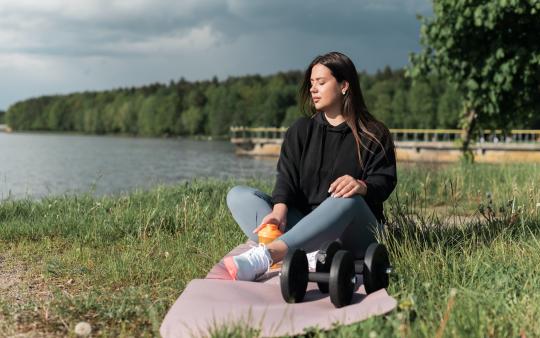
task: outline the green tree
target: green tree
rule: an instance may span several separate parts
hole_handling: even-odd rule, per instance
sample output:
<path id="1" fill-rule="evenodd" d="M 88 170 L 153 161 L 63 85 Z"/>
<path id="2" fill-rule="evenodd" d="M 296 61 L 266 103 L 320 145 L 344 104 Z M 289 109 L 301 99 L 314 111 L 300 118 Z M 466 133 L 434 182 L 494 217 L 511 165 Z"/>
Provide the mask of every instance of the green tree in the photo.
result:
<path id="1" fill-rule="evenodd" d="M 153 124 L 154 124 L 153 135 L 162 135 L 181 134 L 183 129 L 180 120 L 180 99 L 176 92 L 168 93 L 163 89 L 156 94 L 155 105 L 155 114 Z"/>
<path id="2" fill-rule="evenodd" d="M 459 115 L 463 106 L 462 99 L 455 87 L 449 84 L 443 94 L 439 99 L 437 109 L 437 126 L 440 128 L 457 128 L 459 124 Z"/>
<path id="3" fill-rule="evenodd" d="M 211 135 L 218 136 L 226 135 L 228 133 L 230 125 L 231 125 L 232 117 L 235 113 L 239 95 L 236 91 L 228 90 L 227 86 L 220 85 L 218 86 L 212 86 L 208 88 L 207 93 L 208 102 L 206 106 L 206 114 L 208 114 L 208 121 L 207 130 Z"/>
<path id="4" fill-rule="evenodd" d="M 398 88 L 392 100 L 392 110 L 394 117 L 394 125 L 388 125 L 388 127 L 393 128 L 412 128 L 411 117 L 410 110 L 409 112 L 408 96 L 407 94 L 408 92 L 401 88 Z"/>
<path id="5" fill-rule="evenodd" d="M 141 135 L 148 136 L 155 135 L 156 128 L 155 125 L 156 101 L 156 95 L 150 95 L 145 98 L 142 102 L 141 107 L 138 113 L 137 119 L 138 125 L 137 129 Z"/>
<path id="6" fill-rule="evenodd" d="M 437 126 L 436 103 L 435 94 L 432 85 L 424 81 L 418 81 L 412 85 L 407 101 L 408 103 L 408 108 L 410 115 L 411 126 L 414 128 L 434 128 Z"/>
<path id="7" fill-rule="evenodd" d="M 72 122 L 67 110 L 66 100 L 60 98 L 56 98 L 48 107 L 47 112 L 47 129 L 53 131 L 57 130 L 62 131 L 68 131 L 72 129 Z"/>
<path id="8" fill-rule="evenodd" d="M 299 118 L 303 116 L 302 112 L 301 111 L 297 105 L 287 107 L 285 117 L 282 122 L 281 125 L 283 127 L 289 127 L 293 123 Z"/>
<path id="9" fill-rule="evenodd" d="M 203 91 L 199 88 L 195 86 L 191 89 L 187 95 L 186 100 L 187 107 L 196 107 L 201 108 L 206 104 L 207 100 L 206 96 L 205 96 Z"/>
<path id="10" fill-rule="evenodd" d="M 246 126 L 251 125 L 251 114 L 254 110 L 253 102 L 257 100 L 253 96 L 255 90 L 257 89 L 256 86 L 251 86 L 246 83 L 250 81 L 245 81 L 242 79 L 238 79 L 240 80 L 230 84 L 228 90 L 233 92 L 237 94 L 237 102 L 234 104 L 235 108 L 232 112 L 232 114 L 230 117 L 230 125 L 239 126 L 239 125 Z"/>
<path id="11" fill-rule="evenodd" d="M 123 117 L 120 111 L 126 101 L 129 100 L 124 93 L 120 92 L 115 94 L 113 100 L 104 107 L 105 123 L 105 128 L 107 133 L 117 133 L 122 131 L 123 123 Z"/>
<path id="12" fill-rule="evenodd" d="M 86 111 L 92 109 L 94 102 L 95 97 L 94 93 L 88 93 L 84 94 L 80 93 L 76 93 L 68 96 L 67 98 L 68 114 L 73 116 L 73 130 L 80 132 L 89 132 L 85 130 L 85 120 L 87 115 Z"/>
<path id="13" fill-rule="evenodd" d="M 181 117 L 181 121 L 188 134 L 193 135 L 200 134 L 203 130 L 203 124 L 205 117 L 204 117 L 202 109 L 196 106 L 192 106 L 182 113 Z"/>
<path id="14" fill-rule="evenodd" d="M 259 107 L 258 113 L 252 121 L 252 124 L 256 126 L 269 126 L 274 127 L 279 126 L 285 116 L 285 112 L 288 106 L 296 102 L 293 94 L 291 98 L 291 94 L 286 86 L 286 82 L 285 77 L 281 74 L 272 76 L 268 82 L 265 88 L 263 100 Z"/>
<path id="15" fill-rule="evenodd" d="M 138 134 L 138 118 L 139 110 L 144 100 L 143 96 L 139 94 L 133 94 L 129 95 L 119 108 L 117 114 L 117 118 L 120 122 L 120 130 L 122 133 L 126 133 L 134 135 Z"/>
<path id="16" fill-rule="evenodd" d="M 394 125 L 394 119 L 392 107 L 392 99 L 394 94 L 395 88 L 395 82 L 390 79 L 381 79 L 372 86 L 369 90 L 369 95 L 373 100 L 370 110 L 376 117 L 382 121 L 388 126 Z M 380 73 L 380 77 L 386 76 L 387 77 L 389 76 L 390 68 L 386 68 L 386 72 Z"/>
<path id="17" fill-rule="evenodd" d="M 538 95 L 538 84 L 540 80 L 540 40 L 537 35 L 540 30 L 540 0 L 434 0 L 433 5 L 434 15 L 429 18 L 422 18 L 421 35 L 421 43 L 424 47 L 420 53 L 411 55 L 411 65 L 408 72 L 412 77 L 417 78 L 433 72 L 454 84 L 464 99 L 460 124 L 463 130 L 462 141 L 462 149 L 465 159 L 475 160 L 469 148 L 472 134 L 477 124 L 484 124 L 492 120 L 501 128 L 508 129 L 518 120 L 529 118 L 540 108 L 540 95 Z"/>

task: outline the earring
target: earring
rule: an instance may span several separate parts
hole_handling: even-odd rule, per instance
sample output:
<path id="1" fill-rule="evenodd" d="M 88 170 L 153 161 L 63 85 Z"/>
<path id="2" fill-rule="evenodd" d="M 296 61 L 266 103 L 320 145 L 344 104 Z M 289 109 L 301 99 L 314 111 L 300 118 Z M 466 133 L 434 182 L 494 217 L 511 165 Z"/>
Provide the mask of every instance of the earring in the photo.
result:
<path id="1" fill-rule="evenodd" d="M 345 95 L 346 93 L 346 91 L 342 91 L 342 94 Z"/>

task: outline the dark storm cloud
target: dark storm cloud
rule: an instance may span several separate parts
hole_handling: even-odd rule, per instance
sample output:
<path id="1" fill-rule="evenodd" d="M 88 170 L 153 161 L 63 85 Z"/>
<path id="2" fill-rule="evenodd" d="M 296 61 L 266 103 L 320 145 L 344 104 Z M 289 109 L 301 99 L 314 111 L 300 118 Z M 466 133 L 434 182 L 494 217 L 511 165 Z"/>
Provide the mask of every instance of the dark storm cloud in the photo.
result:
<path id="1" fill-rule="evenodd" d="M 430 15 L 431 3 L 427 0 L 314 1 L 210 0 L 163 0 L 159 1 L 141 0 L 44 0 L 37 2 L 30 0 L 5 0 L 0 2 L 0 72 L 3 78 L 13 82 L 11 88 L 0 88 L 0 109 L 19 99 L 34 95 L 90 89 L 103 89 L 118 86 L 134 85 L 183 77 L 191 80 L 254 73 L 268 74 L 276 71 L 303 68 L 316 54 L 338 49 L 348 54 L 362 69 L 373 71 L 387 64 L 395 68 L 406 65 L 408 52 L 419 49 L 418 38 L 419 24 L 415 14 Z"/>
<path id="2" fill-rule="evenodd" d="M 208 25 L 219 35 L 221 43 L 228 43 L 245 35 L 255 35 L 262 32 L 278 34 L 293 32 L 318 37 L 329 36 L 338 39 L 363 38 L 375 43 L 402 43 L 404 38 L 408 41 L 416 41 L 418 36 L 418 24 L 414 12 L 426 13 L 430 7 L 404 1 L 342 1 L 334 3 L 320 0 L 307 2 L 293 1 L 261 1 L 246 0 L 225 2 L 209 1 L 199 1 L 187 8 L 183 8 L 168 1 L 164 2 L 139 1 L 139 10 L 130 10 L 105 5 L 85 14 L 85 8 L 81 7 L 79 14 L 76 10 L 53 12 L 44 11 L 40 8 L 24 7 L 6 8 L 0 29 L 18 30 L 23 36 L 25 32 L 33 36 L 28 40 L 35 43 L 24 44 L 17 46 L 2 44 L 0 50 L 59 55 L 123 55 L 128 54 L 110 47 L 118 43 L 125 44 L 142 42 L 173 34 L 181 35 L 186 34 L 193 28 Z M 36 25 L 24 25 L 27 19 Z"/>
<path id="3" fill-rule="evenodd" d="M 346 38 L 358 35 L 386 35 L 390 33 L 400 33 L 399 28 L 409 33 L 415 33 L 417 24 L 414 13 L 409 12 L 404 3 L 396 2 L 393 6 L 378 7 L 370 6 L 369 2 L 357 1 L 342 1 L 334 3 L 323 1 L 300 2 L 286 1 L 261 2 L 256 5 L 243 2 L 244 6 L 237 8 L 230 8 L 232 17 L 238 19 L 237 23 L 227 18 L 218 18 L 217 23 L 220 28 L 232 35 L 238 35 L 246 32 L 246 28 L 256 31 L 260 30 L 279 31 L 292 30 L 312 35 L 318 35 L 333 36 L 339 38 Z M 419 8 L 420 12 L 425 11 L 425 8 Z"/>

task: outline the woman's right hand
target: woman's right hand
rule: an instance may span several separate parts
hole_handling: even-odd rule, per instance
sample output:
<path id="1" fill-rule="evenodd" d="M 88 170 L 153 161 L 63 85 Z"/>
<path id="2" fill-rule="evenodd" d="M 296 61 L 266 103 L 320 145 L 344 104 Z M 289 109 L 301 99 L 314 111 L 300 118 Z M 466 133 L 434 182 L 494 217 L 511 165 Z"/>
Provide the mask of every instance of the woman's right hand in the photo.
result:
<path id="1" fill-rule="evenodd" d="M 269 224 L 277 224 L 281 232 L 285 232 L 285 230 L 287 223 L 287 206 L 283 203 L 277 203 L 274 207 L 272 212 L 264 217 L 260 225 L 252 233 L 258 233 L 262 229 L 264 225 Z"/>

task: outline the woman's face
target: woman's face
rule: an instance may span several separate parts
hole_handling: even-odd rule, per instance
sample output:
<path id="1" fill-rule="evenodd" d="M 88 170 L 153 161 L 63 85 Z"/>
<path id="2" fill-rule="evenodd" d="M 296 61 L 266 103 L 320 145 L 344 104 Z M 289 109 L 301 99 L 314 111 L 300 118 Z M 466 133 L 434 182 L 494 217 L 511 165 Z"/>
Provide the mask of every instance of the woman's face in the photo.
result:
<path id="1" fill-rule="evenodd" d="M 346 81 L 340 84 L 331 73 L 329 68 L 321 64 L 317 64 L 312 67 L 310 80 L 311 84 L 310 91 L 315 107 L 316 111 L 326 111 L 331 107 L 339 107 L 343 96 L 342 91 L 348 89 Z"/>

